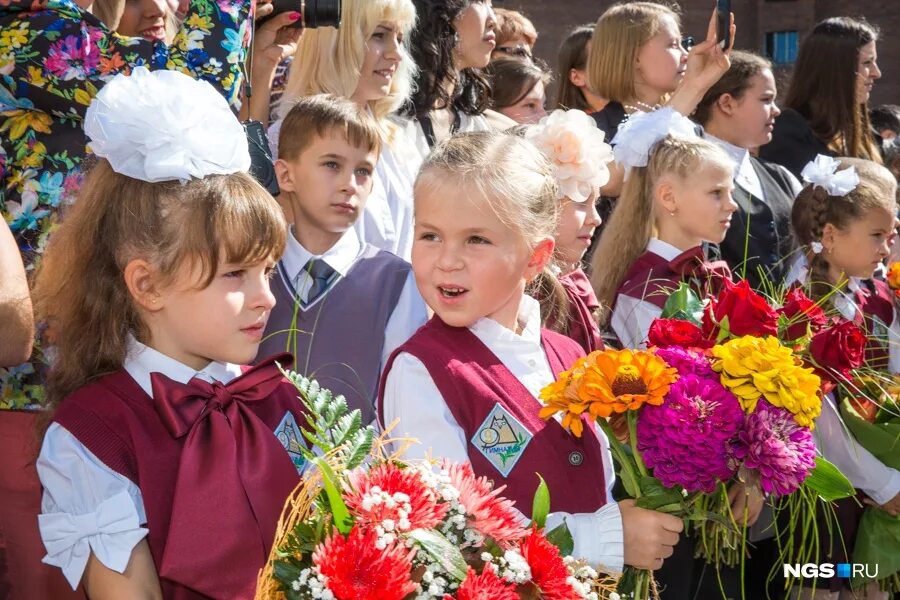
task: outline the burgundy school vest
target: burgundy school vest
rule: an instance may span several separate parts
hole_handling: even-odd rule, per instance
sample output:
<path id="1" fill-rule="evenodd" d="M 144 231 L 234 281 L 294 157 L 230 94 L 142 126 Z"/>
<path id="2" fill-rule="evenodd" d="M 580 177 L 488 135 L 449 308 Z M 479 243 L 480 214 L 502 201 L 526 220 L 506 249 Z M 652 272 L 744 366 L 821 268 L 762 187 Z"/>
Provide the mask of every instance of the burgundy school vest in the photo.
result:
<path id="1" fill-rule="evenodd" d="M 894 309 L 893 292 L 884 281 L 876 279 L 861 280 L 861 290 L 854 294 L 854 299 L 865 320 L 860 319 L 858 324 L 862 326 L 868 337 L 866 349 L 866 366 L 884 371 L 889 368 L 890 349 L 888 331 L 894 321 Z"/>
<path id="2" fill-rule="evenodd" d="M 148 542 L 155 564 L 161 564 L 170 522 L 173 499 L 181 453 L 186 436 L 179 439 L 173 438 L 157 413 L 152 400 L 125 370 L 121 370 L 105 376 L 79 389 L 62 402 L 53 419 L 71 433 L 106 466 L 135 483 L 141 491 L 147 520 Z M 295 388 L 286 381 L 267 401 L 249 404 L 253 412 L 275 433 L 287 413 L 291 413 L 299 426 L 306 424 Z M 160 578 L 163 596 L 168 600 L 199 600 L 207 597 L 165 578 Z M 269 546 L 273 543 L 279 514 L 259 515 L 260 531 L 246 531 L 247 538 L 258 540 L 261 530 L 267 537 Z M 264 554 L 248 553 L 233 557 L 234 563 L 246 565 L 247 560 L 262 569 L 267 559 L 270 547 L 266 547 Z M 271 494 L 285 500 L 299 480 L 299 474 L 289 489 L 270 489 Z M 256 581 L 247 583 L 251 598 Z M 227 531 L 229 524 L 223 519 L 222 528 Z M 234 599 L 244 597 L 236 590 Z M 210 505 L 209 510 L 215 512 L 216 506 Z M 216 539 L 210 539 L 209 544 L 216 544 Z M 185 556 L 184 561 L 191 561 L 191 556 Z"/>
<path id="3" fill-rule="evenodd" d="M 676 289 L 682 280 L 681 276 L 670 269 L 668 260 L 650 251 L 645 251 L 631 266 L 617 291 L 616 298 L 621 294 L 633 298 L 646 301 L 662 309 L 668 299 L 670 293 Z M 613 309 L 616 305 L 614 300 Z"/>
<path id="4" fill-rule="evenodd" d="M 434 317 L 392 355 L 384 372 L 379 399 L 379 418 L 383 425 L 384 418 L 382 402 L 386 377 L 397 355 L 405 351 L 420 360 L 425 366 L 458 424 L 464 429 L 468 444 L 468 457 L 476 475 L 486 477 L 499 485 L 507 486 L 502 495 L 515 501 L 520 510 L 528 515 L 539 482 L 536 472 L 543 477 L 550 490 L 551 510 L 578 513 L 594 512 L 606 503 L 606 492 L 602 445 L 591 422 L 580 439 L 568 432 L 554 419 L 544 420 L 538 416 L 541 405 L 491 351 L 469 329 L 449 326 Z M 585 352 L 569 338 L 547 330 L 542 330 L 542 343 L 552 371 L 557 374 L 570 368 Z M 506 475 L 484 454 L 505 445 L 494 443 L 518 431 L 521 425 L 531 437 Z M 484 436 L 485 429 L 494 430 L 490 437 Z M 427 446 L 428 439 L 420 441 Z"/>
<path id="5" fill-rule="evenodd" d="M 568 322 L 566 330 L 566 335 L 581 345 L 586 353 L 602 349 L 603 345 L 599 327 L 594 317 L 594 313 L 600 306 L 589 280 L 583 270 L 579 268 L 571 273 L 559 277 L 559 281 L 564 287 L 568 301 Z"/>
<path id="6" fill-rule="evenodd" d="M 316 380 L 322 387 L 345 397 L 351 410 L 360 409 L 364 424 L 375 419 L 374 406 L 378 390 L 386 326 L 401 294 L 411 268 L 408 262 L 368 244 L 359 259 L 352 266 L 346 276 L 339 279 L 318 302 L 305 310 L 301 307 L 281 265 L 271 285 L 276 302 L 267 324 L 265 334 L 257 356 L 261 358 L 286 351 L 297 357 L 293 369 Z M 294 334 L 293 344 L 289 338 Z"/>

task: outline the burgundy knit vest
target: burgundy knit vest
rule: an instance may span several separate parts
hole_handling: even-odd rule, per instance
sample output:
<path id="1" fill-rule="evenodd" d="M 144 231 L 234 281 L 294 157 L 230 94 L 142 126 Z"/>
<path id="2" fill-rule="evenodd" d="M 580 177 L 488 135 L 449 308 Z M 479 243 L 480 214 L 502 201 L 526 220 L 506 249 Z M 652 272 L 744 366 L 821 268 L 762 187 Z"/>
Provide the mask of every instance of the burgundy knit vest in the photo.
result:
<path id="1" fill-rule="evenodd" d="M 147 520 L 148 541 L 155 564 L 161 563 L 171 516 L 173 497 L 182 447 L 186 438 L 174 439 L 157 414 L 152 400 L 124 369 L 105 376 L 79 389 L 62 402 L 53 419 L 72 434 L 105 465 L 137 485 L 141 492 Z M 267 401 L 249 405 L 255 414 L 274 432 L 289 411 L 300 427 L 306 422 L 294 387 L 286 381 Z M 206 597 L 174 582 L 161 577 L 162 596 L 168 600 L 194 600 Z M 268 546 L 264 554 L 248 553 L 232 557 L 235 562 L 250 561 L 262 569 L 268 557 Z M 272 544 L 279 515 L 258 515 L 261 529 L 271 531 L 268 544 Z M 268 490 L 284 501 L 299 480 L 299 475 L 289 488 Z M 259 539 L 259 532 L 247 531 L 248 538 Z M 229 529 L 229 523 L 222 522 L 223 531 Z M 248 582 L 248 588 L 253 589 L 256 582 Z M 192 557 L 185 555 L 184 560 L 190 562 Z M 215 511 L 216 507 L 210 504 L 209 511 Z M 216 539 L 210 539 L 209 544 L 216 544 Z M 257 546 L 248 542 L 248 549 Z M 209 577 L 216 577 L 216 573 L 209 573 Z M 241 597 L 236 590 L 235 598 Z"/>
<path id="2" fill-rule="evenodd" d="M 606 492 L 602 445 L 593 423 L 586 427 L 582 437 L 578 438 L 568 432 L 554 419 L 545 420 L 538 417 L 541 404 L 491 351 L 469 329 L 449 326 L 435 316 L 392 355 L 384 371 L 378 405 L 379 419 L 384 422 L 383 403 L 384 383 L 396 356 L 402 352 L 410 353 L 423 363 L 468 441 L 468 457 L 476 474 L 495 481 L 496 485 L 507 485 L 502 495 L 515 501 L 517 507 L 527 515 L 530 511 L 540 474 L 549 486 L 552 511 L 575 513 L 592 513 L 605 504 Z M 585 352 L 568 337 L 543 329 L 542 343 L 552 371 L 557 374 L 570 368 Z M 500 444 L 492 444 L 506 432 L 516 431 L 526 429 L 529 440 L 521 452 L 509 460 L 518 459 L 506 475 L 485 455 Z M 484 437 L 486 427 L 500 433 Z M 422 443 L 427 447 L 430 441 L 423 438 Z M 494 420 L 501 424 L 494 428 Z"/>
<path id="3" fill-rule="evenodd" d="M 887 329 L 892 325 L 894 318 L 894 309 L 893 292 L 885 282 L 877 279 L 869 279 L 861 281 L 861 293 L 857 292 L 854 297 L 858 307 L 864 317 L 864 322 L 859 323 L 863 328 L 868 337 L 866 349 L 866 366 L 875 369 L 886 371 L 889 367 L 890 348 Z"/>
<path id="4" fill-rule="evenodd" d="M 617 291 L 616 298 L 619 294 L 648 302 L 662 309 L 668 299 L 671 292 L 675 290 L 682 281 L 682 277 L 669 268 L 669 261 L 655 253 L 646 250 L 631 266 Z M 614 299 L 613 308 L 616 304 Z"/>

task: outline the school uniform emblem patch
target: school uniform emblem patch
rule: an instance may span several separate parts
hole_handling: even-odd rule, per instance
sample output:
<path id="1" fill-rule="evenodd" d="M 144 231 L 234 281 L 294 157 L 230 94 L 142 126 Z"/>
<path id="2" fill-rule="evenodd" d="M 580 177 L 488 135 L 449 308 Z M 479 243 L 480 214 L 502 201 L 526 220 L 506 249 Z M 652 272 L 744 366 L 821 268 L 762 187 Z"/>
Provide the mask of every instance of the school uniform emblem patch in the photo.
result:
<path id="1" fill-rule="evenodd" d="M 533 437 L 531 433 L 503 407 L 498 404 L 493 408 L 470 441 L 504 477 L 508 475 L 524 453 L 525 449 Z"/>
<path id="2" fill-rule="evenodd" d="M 285 449 L 298 472 L 301 474 L 305 468 L 306 462 L 300 449 L 304 447 L 302 435 L 293 413 L 288 410 L 274 432 L 278 440 Z"/>

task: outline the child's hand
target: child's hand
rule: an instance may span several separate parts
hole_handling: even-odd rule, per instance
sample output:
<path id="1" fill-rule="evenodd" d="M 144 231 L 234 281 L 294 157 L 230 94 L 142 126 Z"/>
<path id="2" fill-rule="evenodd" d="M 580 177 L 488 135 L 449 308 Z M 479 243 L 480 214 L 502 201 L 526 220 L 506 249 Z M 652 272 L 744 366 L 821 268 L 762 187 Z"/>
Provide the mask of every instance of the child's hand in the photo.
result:
<path id="1" fill-rule="evenodd" d="M 741 524 L 746 510 L 747 518 L 746 526 L 751 526 L 756 522 L 760 514 L 765 503 L 765 499 L 756 486 L 749 487 L 742 483 L 736 482 L 728 489 L 728 496 L 732 513 L 738 524 Z"/>
<path id="2" fill-rule="evenodd" d="M 900 515 L 900 492 L 892 499 L 879 507 L 892 516 L 896 517 L 896 516 Z"/>
<path id="3" fill-rule="evenodd" d="M 664 560 L 672 555 L 674 547 L 677 543 L 684 526 L 682 521 L 674 516 L 636 507 L 633 500 L 625 500 L 618 503 L 622 517 L 624 544 L 624 564 L 640 569 L 656 570 L 662 566 Z"/>

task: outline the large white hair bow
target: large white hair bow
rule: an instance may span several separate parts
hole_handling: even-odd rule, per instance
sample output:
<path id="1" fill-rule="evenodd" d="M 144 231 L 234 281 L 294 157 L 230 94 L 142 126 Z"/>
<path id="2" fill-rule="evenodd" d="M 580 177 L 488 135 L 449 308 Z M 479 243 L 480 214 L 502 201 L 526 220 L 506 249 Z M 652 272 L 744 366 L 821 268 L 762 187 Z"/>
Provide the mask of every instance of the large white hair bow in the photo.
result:
<path id="1" fill-rule="evenodd" d="M 831 196 L 844 196 L 856 188 L 860 180 L 855 168 L 851 166 L 838 172 L 840 161 L 831 157 L 823 155 L 817 155 L 815 159 L 807 164 L 801 172 L 801 177 L 805 182 L 822 188 Z"/>
<path id="2" fill-rule="evenodd" d="M 144 67 L 136 67 L 130 76 L 119 74 L 103 87 L 87 109 L 84 126 L 93 153 L 108 160 L 115 171 L 133 178 L 151 182 L 175 180 L 186 181 L 215 174 L 226 174 L 249 171 L 250 159 L 246 136 L 242 127 L 225 100 L 209 83 L 194 79 L 180 72 L 163 70 L 151 72 Z"/>
<path id="3" fill-rule="evenodd" d="M 698 137 L 695 123 L 671 107 L 664 107 L 651 112 L 635 114 L 630 117 L 619 128 L 613 142 L 615 160 L 625 168 L 627 173 L 631 168 L 648 166 L 650 153 L 654 146 L 668 135 L 684 137 Z"/>
<path id="4" fill-rule="evenodd" d="M 605 135 L 590 116 L 579 110 L 555 110 L 535 125 L 526 130 L 525 137 L 546 155 L 554 165 L 561 194 L 576 202 L 583 202 L 589 199 L 593 192 L 607 183 L 610 176 L 608 165 L 613 159 L 612 147 L 604 141 Z"/>

